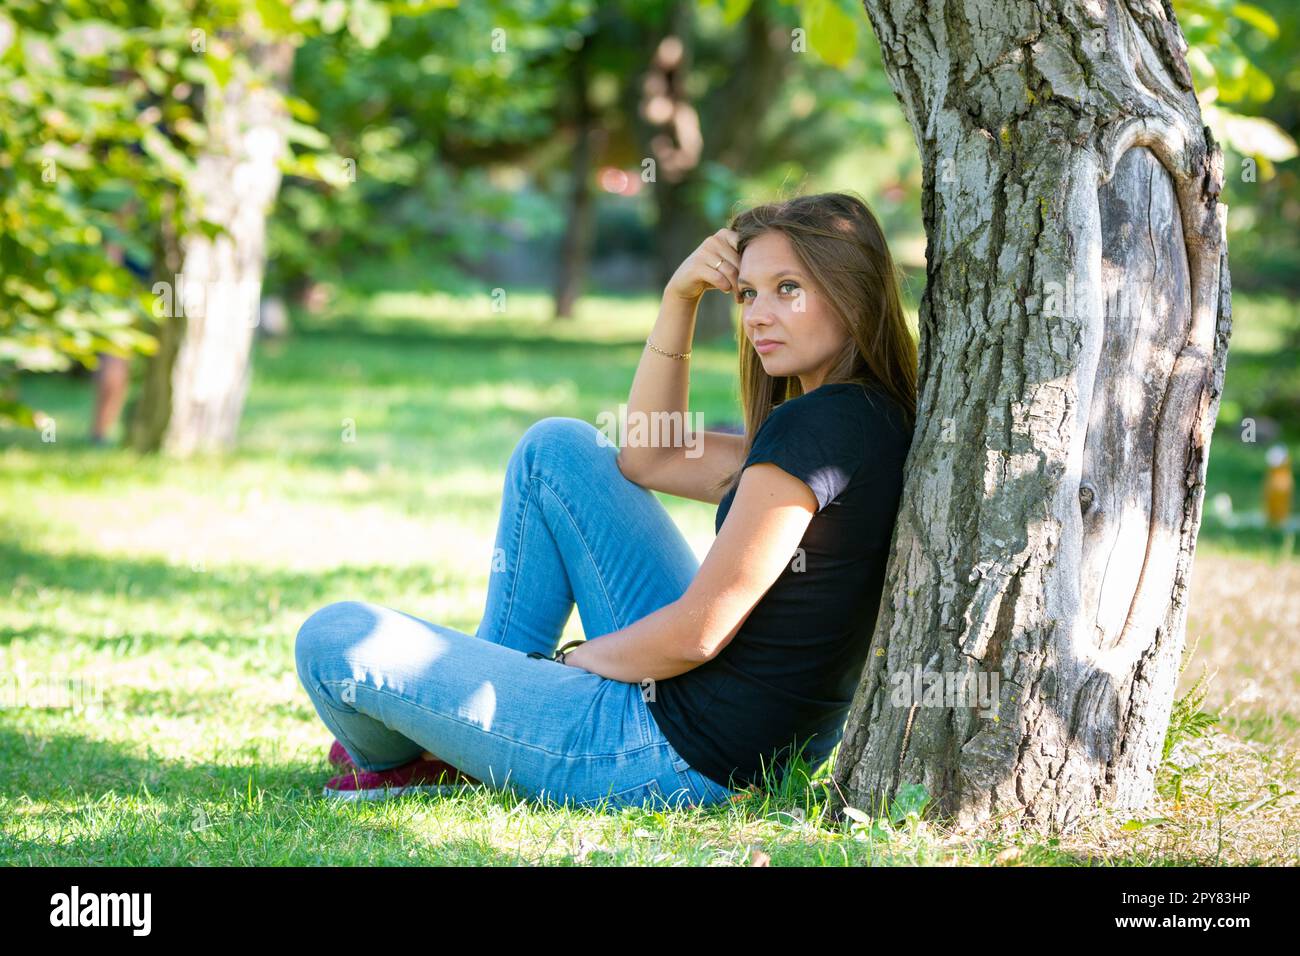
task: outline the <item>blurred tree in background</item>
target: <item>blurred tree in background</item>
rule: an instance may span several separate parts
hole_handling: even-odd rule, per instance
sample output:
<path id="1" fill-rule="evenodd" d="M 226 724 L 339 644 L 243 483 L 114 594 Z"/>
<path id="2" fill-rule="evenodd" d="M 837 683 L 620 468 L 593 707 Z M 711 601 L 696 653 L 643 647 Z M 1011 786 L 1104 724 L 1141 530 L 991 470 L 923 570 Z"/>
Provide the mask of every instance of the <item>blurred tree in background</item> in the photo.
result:
<path id="1" fill-rule="evenodd" d="M 265 290 L 318 305 L 330 290 L 375 266 L 443 291 L 481 294 L 543 281 L 560 317 L 571 313 L 592 263 L 620 253 L 639 262 L 641 291 L 659 289 L 682 258 L 741 205 L 796 190 L 813 175 L 832 178 L 872 199 L 904 265 L 922 264 L 919 157 L 883 71 L 868 20 L 855 0 L 536 0 L 466 4 L 439 0 L 9 0 L 0 20 L 0 419 L 34 425 L 15 390 L 15 373 L 94 366 L 97 353 L 154 353 L 136 415 L 135 447 L 159 448 L 181 402 L 170 384 L 206 363 L 184 360 L 185 328 L 160 300 L 175 289 L 187 250 L 229 242 L 265 260 Z M 1295 288 L 1300 260 L 1295 152 L 1298 12 L 1286 1 L 1174 0 L 1207 123 L 1227 150 L 1234 279 L 1239 288 Z M 215 136 L 212 122 L 232 86 L 267 94 L 278 158 L 264 253 L 255 223 L 241 243 L 217 214 L 223 190 L 200 187 L 204 153 L 236 169 L 240 138 Z M 181 414 L 193 436 L 218 419 L 228 439 L 238 418 L 249 345 L 241 339 L 216 391 L 221 414 Z M 704 297 L 698 330 L 702 338 L 731 331 L 730 302 L 719 295 Z M 261 266 L 237 274 L 261 284 Z M 142 284 L 123 260 L 152 276 Z"/>
<path id="2" fill-rule="evenodd" d="M 331 133 L 331 148 L 355 159 L 355 181 L 345 186 L 287 180 L 273 230 L 275 275 L 285 289 L 297 295 L 359 256 L 418 262 L 425 275 L 446 289 L 465 289 L 485 255 L 504 240 L 543 239 L 556 249 L 555 314 L 569 315 L 591 250 L 600 189 L 618 202 L 640 202 L 640 228 L 650 234 L 659 286 L 704 236 L 720 227 L 739 198 L 742 178 L 793 165 L 818 169 L 843 150 L 846 139 L 860 146 L 878 144 L 885 128 L 874 103 L 896 112 L 864 19 L 847 3 L 755 3 L 618 2 L 457 8 L 396 24 L 388 40 L 369 53 L 344 33 L 310 40 L 295 61 L 294 90 L 317 109 L 312 122 Z M 727 299 L 705 297 L 712 321 L 701 321 L 702 336 L 731 331 Z M 620 169 L 619 182 L 598 182 L 599 170 Z M 808 74 L 795 69 L 797 53 L 811 52 Z M 493 47 L 495 29 L 510 40 Z"/>
<path id="3" fill-rule="evenodd" d="M 58 8 L 37 0 L 12 0 L 0 14 L 0 266 L 0 416 L 31 426 L 31 412 L 17 401 L 14 374 L 17 370 L 61 370 L 75 361 L 93 367 L 97 351 L 124 353 L 151 348 L 153 340 L 141 326 L 149 314 L 138 281 L 110 251 L 115 246 L 147 263 L 160 230 L 174 227 L 178 210 L 174 201 L 190 169 L 176 142 L 199 138 L 191 99 L 195 88 L 176 49 L 189 42 L 184 28 L 168 23 L 166 3 L 121 2 L 111 5 L 72 0 Z M 132 31 L 119 28 L 107 15 L 114 12 L 137 25 Z"/>

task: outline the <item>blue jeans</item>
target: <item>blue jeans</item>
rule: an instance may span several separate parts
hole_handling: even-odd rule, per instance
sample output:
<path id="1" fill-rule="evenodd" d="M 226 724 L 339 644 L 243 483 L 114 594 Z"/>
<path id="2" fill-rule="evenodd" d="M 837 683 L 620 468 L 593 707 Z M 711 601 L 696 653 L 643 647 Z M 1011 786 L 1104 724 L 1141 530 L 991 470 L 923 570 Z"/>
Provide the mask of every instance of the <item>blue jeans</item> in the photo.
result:
<path id="1" fill-rule="evenodd" d="M 342 601 L 318 609 L 301 625 L 296 642 L 297 673 L 321 718 L 363 770 L 382 770 L 406 764 L 426 750 L 487 785 L 578 806 L 708 806 L 727 801 L 735 792 L 690 767 L 659 730 L 639 686 L 550 660 L 575 603 L 588 640 L 620 629 L 681 597 L 698 569 L 698 560 L 654 493 L 624 478 L 616 463 L 617 451 L 590 422 L 551 416 L 528 428 L 509 459 L 484 616 L 474 636 L 371 602 Z"/>

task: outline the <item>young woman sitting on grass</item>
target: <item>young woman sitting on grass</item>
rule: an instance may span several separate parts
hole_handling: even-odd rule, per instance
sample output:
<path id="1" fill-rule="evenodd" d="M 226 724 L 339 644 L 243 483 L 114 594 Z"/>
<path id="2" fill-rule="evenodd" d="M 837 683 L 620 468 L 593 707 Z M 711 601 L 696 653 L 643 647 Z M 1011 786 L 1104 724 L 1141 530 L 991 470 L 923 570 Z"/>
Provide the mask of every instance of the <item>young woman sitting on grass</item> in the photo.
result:
<path id="1" fill-rule="evenodd" d="M 709 287 L 728 292 L 741 306 L 739 361 L 745 434 L 705 430 L 675 446 L 614 447 L 594 425 L 574 418 L 547 417 L 528 428 L 509 459 L 484 616 L 473 636 L 381 605 L 350 601 L 329 604 L 306 619 L 296 638 L 297 673 L 323 721 L 336 737 L 330 759 L 344 769 L 324 787 L 330 798 L 354 799 L 480 783 L 579 806 L 718 804 L 749 784 L 779 783 L 796 755 L 816 768 L 839 742 L 876 619 L 915 412 L 916 350 L 901 307 L 895 267 L 877 221 L 860 198 L 831 192 L 751 208 L 702 242 L 672 276 L 630 388 L 627 419 L 669 412 L 685 419 L 696 308 Z M 714 542 L 701 565 L 652 490 L 717 504 Z M 555 651 L 576 603 L 587 641 Z"/>

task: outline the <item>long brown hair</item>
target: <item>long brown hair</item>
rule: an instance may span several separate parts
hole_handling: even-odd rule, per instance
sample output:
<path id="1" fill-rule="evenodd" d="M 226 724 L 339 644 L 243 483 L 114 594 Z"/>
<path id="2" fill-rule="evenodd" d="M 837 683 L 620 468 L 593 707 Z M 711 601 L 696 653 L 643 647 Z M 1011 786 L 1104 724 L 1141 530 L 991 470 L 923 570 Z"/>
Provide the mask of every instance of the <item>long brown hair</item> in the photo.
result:
<path id="1" fill-rule="evenodd" d="M 780 231 L 787 237 L 803 269 L 825 293 L 829 306 L 850 335 L 844 349 L 832 365 L 822 384 L 854 382 L 879 388 L 896 401 L 903 412 L 909 429 L 915 424 L 917 382 L 917 347 L 904 317 L 897 270 L 878 221 L 862 199 L 853 194 L 838 192 L 799 196 L 754 207 L 735 216 L 729 227 L 739 233 L 738 250 L 741 254 L 753 239 L 768 231 Z M 740 395 L 745 424 L 744 458 L 748 456 L 755 434 L 776 405 L 803 394 L 798 376 L 770 376 L 746 337 L 742 321 L 738 329 Z M 718 483 L 718 489 L 734 485 L 739 479 L 739 470 Z"/>

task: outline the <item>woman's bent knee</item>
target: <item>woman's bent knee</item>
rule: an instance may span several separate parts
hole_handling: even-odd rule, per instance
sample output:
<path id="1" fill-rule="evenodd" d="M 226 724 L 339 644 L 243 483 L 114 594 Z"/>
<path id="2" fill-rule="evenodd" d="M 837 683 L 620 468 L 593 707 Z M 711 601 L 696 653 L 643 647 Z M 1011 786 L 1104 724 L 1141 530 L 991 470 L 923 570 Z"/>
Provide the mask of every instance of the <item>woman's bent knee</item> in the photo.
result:
<path id="1" fill-rule="evenodd" d="M 544 455 L 554 461 L 593 460 L 616 455 L 615 442 L 606 437 L 603 432 L 587 421 L 573 417 L 551 416 L 535 422 L 525 431 L 515 450 L 514 463 L 523 463 L 531 470 L 536 467 L 539 458 Z"/>
<path id="2" fill-rule="evenodd" d="M 338 601 L 320 608 L 307 618 L 298 630 L 295 641 L 295 656 L 299 671 L 303 671 L 304 665 L 324 651 L 336 648 L 341 644 L 364 635 L 372 629 L 376 618 L 373 608 L 365 603 L 357 601 Z"/>
<path id="3" fill-rule="evenodd" d="M 578 448 L 597 447 L 597 440 L 600 434 L 594 425 L 584 420 L 566 416 L 551 416 L 536 421 L 526 429 L 521 439 L 521 444 L 539 444 L 548 448 L 567 446 Z"/>

